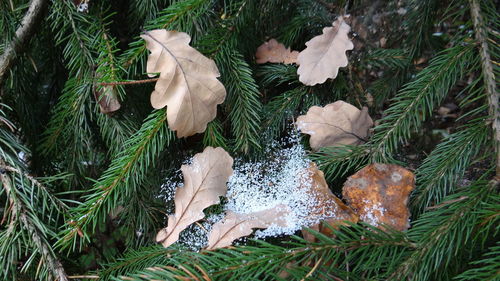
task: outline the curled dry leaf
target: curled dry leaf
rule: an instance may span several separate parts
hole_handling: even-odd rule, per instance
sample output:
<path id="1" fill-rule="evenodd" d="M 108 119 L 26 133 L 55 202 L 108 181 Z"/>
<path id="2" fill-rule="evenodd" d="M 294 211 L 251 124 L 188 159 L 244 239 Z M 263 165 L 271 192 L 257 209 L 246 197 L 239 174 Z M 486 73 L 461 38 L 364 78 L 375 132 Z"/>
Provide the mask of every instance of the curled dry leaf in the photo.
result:
<path id="1" fill-rule="evenodd" d="M 343 188 L 343 195 L 349 205 L 358 213 L 361 220 L 372 225 L 377 226 L 381 224 L 385 224 L 401 231 L 408 229 L 410 214 L 407 205 L 409 194 L 414 188 L 415 182 L 415 178 L 412 172 L 397 165 L 379 164 L 372 164 L 367 166 L 348 178 Z"/>
<path id="2" fill-rule="evenodd" d="M 315 198 L 314 202 L 316 203 L 309 214 L 312 217 L 320 219 L 324 222 L 323 223 L 319 223 L 310 227 L 310 228 L 329 236 L 333 235 L 331 229 L 327 226 L 325 224 L 335 227 L 344 224 L 346 220 L 355 223 L 358 221 L 358 217 L 352 209 L 344 204 L 340 199 L 333 194 L 329 188 L 322 171 L 318 169 L 315 163 L 311 163 L 310 167 L 307 170 L 308 180 L 300 186 L 306 188 L 308 193 Z M 312 242 L 316 239 L 310 232 L 303 230 L 302 232 L 304 239 Z"/>
<path id="3" fill-rule="evenodd" d="M 103 86 L 94 84 L 93 89 L 94 96 L 99 105 L 101 113 L 108 114 L 118 110 L 121 108 L 121 104 L 120 104 L 117 91 L 115 86 L 111 85 Z M 100 81 L 100 75 L 96 75 L 97 81 Z"/>
<path id="4" fill-rule="evenodd" d="M 116 111 L 120 109 L 121 108 L 121 104 L 119 103 L 117 95 L 115 90 L 113 86 L 104 86 L 101 90 L 95 91 L 94 94 L 96 101 L 98 101 L 101 113 L 108 114 Z"/>
<path id="5" fill-rule="evenodd" d="M 233 160 L 225 150 L 221 148 L 217 148 L 207 147 L 203 152 L 195 155 L 190 165 L 182 165 L 181 169 L 184 180 L 184 186 L 177 189 L 174 200 L 175 204 L 175 214 L 169 215 L 167 227 L 159 231 L 156 237 L 156 241 L 162 243 L 165 248 L 178 240 L 180 232 L 193 223 L 203 218 L 204 216 L 203 210 L 212 205 L 219 203 L 219 196 L 224 196 L 227 191 L 226 183 L 233 172 L 232 166 Z"/>
<path id="6" fill-rule="evenodd" d="M 155 88 L 151 95 L 151 103 L 154 108 L 158 109 L 168 106 L 167 118 L 170 129 L 177 131 L 177 137 L 185 137 L 204 132 L 208 123 L 216 117 L 217 105 L 224 101 L 226 94 L 225 88 L 217 78 L 220 74 L 214 61 L 204 56 L 189 45 L 191 39 L 189 35 L 182 32 L 162 30 L 151 30 L 140 36 L 146 41 L 146 46 L 151 52 L 148 58 L 147 69 L 150 77 L 156 76 L 151 73 L 160 73 L 159 79 L 156 83 Z"/>
<path id="7" fill-rule="evenodd" d="M 289 208 L 283 205 L 278 205 L 276 207 L 258 212 L 246 214 L 236 213 L 231 211 L 227 211 L 226 216 L 223 220 L 217 223 L 213 226 L 209 236 L 207 249 L 210 250 L 230 246 L 233 241 L 239 238 L 250 235 L 253 231 L 254 228 L 260 228 L 262 229 L 270 227 L 271 225 L 286 226 L 286 222 L 285 218 Z"/>
<path id="8" fill-rule="evenodd" d="M 298 51 L 291 51 L 291 49 L 286 47 L 281 43 L 280 43 L 275 39 L 270 39 L 269 41 L 264 43 L 260 46 L 258 48 L 255 55 L 256 59 L 256 63 L 263 64 L 268 62 L 275 63 L 279 63 L 292 64 L 297 62 L 297 57 L 299 53 Z"/>
<path id="9" fill-rule="evenodd" d="M 333 146 L 337 144 L 352 145 L 356 145 L 365 142 L 369 132 L 369 128 L 373 126 L 373 122 L 368 113 L 368 109 L 365 107 L 361 110 L 348 103 L 341 101 L 337 101 L 324 107 L 314 106 L 309 109 L 306 115 L 299 116 L 297 120 L 297 127 L 302 132 L 310 135 L 310 146 L 315 150 L 322 147 Z"/>
<path id="10" fill-rule="evenodd" d="M 347 66 L 348 62 L 346 52 L 347 50 L 351 50 L 355 47 L 348 37 L 350 26 L 344 21 L 344 17 L 341 16 L 334 22 L 332 27 L 327 27 L 323 29 L 323 34 L 317 36 L 306 42 L 306 49 L 301 52 L 298 56 L 297 61 L 299 65 L 298 71 L 299 79 L 303 84 L 311 86 L 323 83 L 329 78 L 336 78 L 339 68 Z"/>

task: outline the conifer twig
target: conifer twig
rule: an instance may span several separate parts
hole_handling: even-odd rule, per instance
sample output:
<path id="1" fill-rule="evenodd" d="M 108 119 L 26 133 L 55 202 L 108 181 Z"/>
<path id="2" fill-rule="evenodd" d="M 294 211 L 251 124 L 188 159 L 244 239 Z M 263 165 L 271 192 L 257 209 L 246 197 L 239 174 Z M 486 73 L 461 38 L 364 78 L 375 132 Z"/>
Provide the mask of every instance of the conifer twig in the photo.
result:
<path id="1" fill-rule="evenodd" d="M 479 1 L 475 0 L 470 1 L 472 19 L 474 26 L 475 35 L 476 39 L 480 45 L 480 52 L 483 76 L 489 104 L 489 114 L 492 119 L 493 117 L 492 124 L 496 154 L 496 182 L 500 181 L 500 96 L 496 88 L 495 75 L 493 71 L 493 67 L 491 61 L 490 53 L 488 45 L 487 31 L 481 14 Z"/>
<path id="2" fill-rule="evenodd" d="M 58 279 L 55 280 L 62 281 L 68 281 L 67 275 L 60 261 L 55 257 L 53 253 L 49 248 L 40 234 L 36 226 L 34 226 L 30 220 L 22 203 L 10 198 L 11 206 L 12 204 L 13 211 L 19 218 L 23 225 L 24 225 L 31 235 L 31 237 L 38 248 L 42 256 L 46 263 L 47 267 L 51 270 L 53 275 Z M 10 179 L 7 174 L 8 170 L 3 170 L 0 174 L 0 181 L 8 197 L 12 192 L 12 183 Z M 0 158 L 0 166 L 5 167 L 4 161 Z"/>
<path id="3" fill-rule="evenodd" d="M 108 82 L 103 82 L 99 84 L 102 86 L 107 86 L 124 85 L 139 84 L 152 83 L 158 81 L 159 78 L 153 78 L 149 79 L 139 80 L 130 81 L 126 81 Z"/>
<path id="4" fill-rule="evenodd" d="M 31 0 L 30 5 L 27 12 L 22 20 L 20 27 L 16 31 L 15 36 L 8 46 L 5 48 L 4 52 L 0 58 L 0 86 L 2 86 L 6 79 L 7 73 L 14 62 L 17 55 L 25 46 L 29 41 L 32 36 L 39 21 L 43 18 L 42 14 L 46 7 L 49 0 Z"/>

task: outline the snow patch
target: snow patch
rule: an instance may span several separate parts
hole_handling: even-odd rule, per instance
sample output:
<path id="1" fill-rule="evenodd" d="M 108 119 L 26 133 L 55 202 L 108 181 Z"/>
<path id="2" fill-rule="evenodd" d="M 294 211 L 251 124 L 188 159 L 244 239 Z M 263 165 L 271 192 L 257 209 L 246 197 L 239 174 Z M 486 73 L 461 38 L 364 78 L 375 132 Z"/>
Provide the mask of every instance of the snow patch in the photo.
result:
<path id="1" fill-rule="evenodd" d="M 365 205 L 363 211 L 363 215 L 360 216 L 360 219 L 365 222 L 369 224 L 374 226 L 378 226 L 379 224 L 379 218 L 384 216 L 386 210 L 379 201 L 377 204 L 371 204 L 370 206 L 371 201 L 364 200 Z"/>
<path id="2" fill-rule="evenodd" d="M 255 231 L 255 237 L 260 238 L 284 235 L 291 235 L 304 227 L 316 224 L 321 220 L 333 214 L 324 214 L 325 217 L 311 216 L 311 212 L 315 210 L 318 204 L 316 197 L 311 191 L 312 180 L 307 172 L 311 162 L 306 156 L 306 152 L 300 143 L 300 136 L 296 134 L 278 143 L 273 143 L 268 146 L 265 153 L 268 159 L 248 162 L 241 159 L 235 159 L 233 167 L 234 171 L 228 182 L 227 202 L 224 206 L 224 211 L 229 211 L 248 214 L 286 205 L 285 226 L 273 225 L 266 229 Z M 191 250 L 199 250 L 206 246 L 212 225 L 223 218 L 225 213 L 215 215 L 210 215 L 205 219 L 193 224 L 181 233 L 179 242 Z M 176 180 L 166 179 L 157 198 L 164 200 L 170 212 L 174 212 L 172 203 L 175 196 L 175 190 L 184 184 Z M 239 239 L 237 243 L 244 243 L 245 239 Z M 192 163 L 190 159 L 184 164 Z"/>

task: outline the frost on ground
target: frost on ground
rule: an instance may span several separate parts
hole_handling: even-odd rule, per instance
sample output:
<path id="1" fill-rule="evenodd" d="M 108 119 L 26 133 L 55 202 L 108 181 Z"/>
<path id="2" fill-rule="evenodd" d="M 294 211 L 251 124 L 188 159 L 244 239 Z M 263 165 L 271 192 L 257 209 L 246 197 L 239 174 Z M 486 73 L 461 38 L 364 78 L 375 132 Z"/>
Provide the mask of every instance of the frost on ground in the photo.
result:
<path id="1" fill-rule="evenodd" d="M 253 213 L 283 205 L 288 207 L 285 226 L 274 225 L 264 230 L 259 230 L 254 234 L 259 238 L 270 236 L 290 235 L 304 227 L 318 222 L 308 216 L 310 212 L 318 204 L 306 186 L 312 184 L 309 176 L 306 171 L 310 165 L 310 161 L 306 157 L 306 152 L 299 142 L 298 136 L 287 140 L 285 144 L 289 148 L 281 148 L 277 144 L 269 149 L 269 158 L 259 162 L 246 162 L 236 161 L 234 172 L 228 183 L 227 203 L 224 209 L 239 213 Z"/>
<path id="2" fill-rule="evenodd" d="M 287 206 L 285 218 L 286 223 L 282 226 L 274 225 L 266 229 L 255 231 L 255 237 L 260 238 L 283 235 L 290 235 L 306 226 L 310 226 L 325 218 L 311 215 L 318 206 L 316 198 L 311 190 L 312 180 L 308 172 L 311 162 L 306 156 L 306 152 L 300 143 L 300 136 L 293 136 L 279 143 L 270 145 L 267 149 L 267 159 L 261 161 L 247 162 L 240 159 L 235 159 L 234 172 L 228 182 L 227 202 L 224 206 L 225 211 L 229 210 L 238 213 L 248 214 L 273 208 L 283 205 Z M 209 215 L 207 219 L 194 224 L 183 232 L 179 240 L 180 243 L 193 250 L 202 249 L 207 243 L 207 238 L 213 224 L 222 218 L 223 214 L 215 217 Z M 171 205 L 177 187 L 180 183 L 167 180 L 162 186 L 159 198 L 165 200 L 167 204 Z"/>

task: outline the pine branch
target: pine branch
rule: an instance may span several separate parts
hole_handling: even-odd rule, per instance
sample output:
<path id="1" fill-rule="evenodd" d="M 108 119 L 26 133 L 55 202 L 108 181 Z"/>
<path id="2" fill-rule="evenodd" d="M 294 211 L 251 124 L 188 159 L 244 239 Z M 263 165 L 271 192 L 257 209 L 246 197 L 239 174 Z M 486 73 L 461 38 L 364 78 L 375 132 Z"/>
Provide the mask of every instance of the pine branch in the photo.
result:
<path id="1" fill-rule="evenodd" d="M 44 156 L 57 157 L 54 155 L 62 155 L 65 153 L 63 160 L 67 166 L 66 171 L 80 172 L 85 175 L 85 170 L 89 168 L 85 165 L 92 157 L 92 151 L 90 148 L 92 143 L 92 134 L 88 112 L 91 112 L 91 96 L 92 88 L 91 77 L 87 77 L 82 79 L 77 77 L 70 78 L 65 84 L 62 95 L 52 112 L 52 117 L 49 121 L 48 126 L 42 137 L 42 141 L 39 148 L 40 153 Z"/>
<path id="2" fill-rule="evenodd" d="M 370 142 L 372 146 L 372 159 L 376 162 L 383 162 L 388 161 L 392 153 L 396 151 L 400 143 L 408 139 L 410 135 L 432 112 L 435 106 L 439 104 L 447 95 L 452 86 L 468 71 L 473 68 L 477 63 L 474 54 L 474 46 L 469 44 L 462 44 L 450 48 L 442 52 L 430 62 L 429 66 L 416 75 L 415 80 L 407 84 L 403 88 L 393 100 L 392 104 L 385 112 L 386 116 L 381 119 L 381 124 L 374 128 L 375 133 Z"/>
<path id="3" fill-rule="evenodd" d="M 439 9 L 438 8 L 440 1 L 434 0 L 411 0 L 408 9 L 410 11 L 407 17 L 407 29 L 409 33 L 406 38 L 405 44 L 409 50 L 409 56 L 411 60 L 418 58 L 426 44 L 429 45 L 429 36 Z"/>
<path id="4" fill-rule="evenodd" d="M 150 20 L 145 24 L 145 30 L 162 29 L 176 30 L 188 33 L 192 37 L 192 42 L 196 42 L 198 36 L 206 30 L 205 26 L 210 24 L 211 11 L 208 10 L 212 2 L 208 0 L 188 0 L 176 2 L 161 11 L 158 17 Z M 143 68 L 146 64 L 147 52 L 144 42 L 141 38 L 139 38 L 128 46 L 131 47 L 120 56 L 120 60 L 123 67 L 127 70 L 129 74 L 141 74 L 147 71 Z"/>
<path id="5" fill-rule="evenodd" d="M 140 27 L 143 23 L 155 18 L 160 10 L 164 8 L 171 1 L 163 0 L 157 1 L 159 0 L 131 0 L 129 6 L 130 20 L 136 27 Z"/>
<path id="6" fill-rule="evenodd" d="M 225 137 L 223 133 L 223 130 L 222 125 L 218 119 L 216 119 L 209 123 L 208 123 L 206 131 L 204 132 L 203 143 L 204 146 L 221 147 L 225 149 L 227 149 L 228 145 L 228 141 Z"/>
<path id="7" fill-rule="evenodd" d="M 484 181 L 479 181 L 472 184 L 468 189 L 445 198 L 444 204 L 424 214 L 416 221 L 408 234 L 413 240 L 418 241 L 418 248 L 391 273 L 389 280 L 404 280 L 409 278 L 416 281 L 422 281 L 431 279 L 442 280 L 448 280 L 449 266 L 455 263 L 458 269 L 465 260 L 459 258 L 462 253 L 481 245 L 482 241 L 486 238 L 495 226 L 495 222 L 485 222 L 482 213 L 488 208 L 488 204 L 499 198 L 496 190 L 499 186 L 493 186 Z M 494 216 L 492 219 L 498 221 Z"/>
<path id="8" fill-rule="evenodd" d="M 4 125 L 0 127 L 0 159 L 4 159 L 4 162 L 11 164 L 9 165 L 19 166 L 23 165 L 22 161 L 19 158 L 18 153 L 27 153 L 27 149 L 19 143 L 19 141 L 13 134 L 16 128 L 16 127 L 11 121 L 7 119 L 6 111 L 1 108 L 11 109 L 11 108 L 1 103 L 0 104 L 0 123 Z M 8 127 L 8 130 L 4 129 L 4 126 Z"/>
<path id="9" fill-rule="evenodd" d="M 261 78 L 259 82 L 265 87 L 283 85 L 302 85 L 298 79 L 297 71 L 297 67 L 293 65 L 281 64 L 267 64 L 258 68 L 256 75 Z"/>
<path id="10" fill-rule="evenodd" d="M 500 95 L 496 88 L 495 74 L 493 70 L 492 61 L 490 54 L 488 43 L 488 36 L 487 27 L 484 22 L 481 12 L 481 8 L 479 2 L 476 0 L 470 0 L 471 12 L 472 20 L 474 24 L 475 37 L 480 45 L 480 49 L 481 63 L 484 82 L 486 86 L 486 90 L 489 106 L 489 114 L 493 120 L 492 123 L 496 155 L 496 181 L 500 183 Z"/>
<path id="11" fill-rule="evenodd" d="M 42 261 L 53 277 L 60 281 L 68 281 L 67 275 L 59 260 L 55 254 L 49 241 L 49 236 L 55 236 L 48 226 L 42 220 L 37 211 L 41 211 L 42 215 L 48 217 L 42 219 L 58 220 L 43 212 L 52 212 L 51 208 L 61 211 L 60 207 L 65 208 L 65 205 L 51 195 L 38 181 L 31 177 L 27 177 L 16 168 L 6 165 L 4 159 L 0 159 L 0 181 L 7 197 L 10 206 L 6 208 L 10 214 L 8 219 L 9 223 L 9 227 L 0 233 L 0 256 L 5 258 L 4 262 L 13 262 L 13 259 L 22 257 L 14 255 L 17 252 L 10 248 L 18 246 L 20 250 L 22 247 L 32 248 L 28 245 L 18 245 L 18 243 L 26 244 L 22 233 L 27 233 L 34 246 L 32 256 L 37 252 L 41 255 Z M 34 202 L 30 197 L 35 195 L 41 196 Z M 35 205 L 40 201 L 44 209 L 37 210 L 40 206 Z M 8 273 L 4 263 L 3 272 L 0 276 Z M 21 229 L 17 229 L 18 221 L 22 224 Z M 8 216 L 5 211 L 4 220 Z M 29 267 L 29 263 L 23 267 Z M 13 176 L 8 175 L 12 172 Z M 21 187 L 14 186 L 19 184 Z"/>
<path id="12" fill-rule="evenodd" d="M 126 259 L 123 260 L 120 274 L 127 272 L 129 277 L 122 277 L 123 280 L 167 280 L 188 277 L 201 280 L 215 279 L 220 280 L 276 280 L 285 270 L 295 276 L 300 280 L 307 276 L 314 280 L 321 274 L 331 280 L 337 276 L 347 276 L 355 280 L 362 274 L 371 275 L 385 268 L 388 264 L 397 263 L 405 252 L 416 247 L 406 237 L 403 233 L 394 231 L 384 231 L 368 225 L 353 225 L 331 230 L 335 232 L 335 239 L 313 231 L 319 242 L 311 243 L 297 237 L 281 246 L 271 244 L 258 240 L 254 241 L 254 246 L 245 245 L 211 251 L 196 252 L 172 250 L 176 253 L 164 258 L 166 250 L 162 253 L 156 253 L 146 248 L 143 253 L 137 252 L 130 257 L 132 263 L 126 265 Z M 144 266 L 150 266 L 151 268 L 139 270 L 138 274 L 129 273 Z M 349 269 L 349 264 L 360 266 Z M 150 258 L 142 258 L 151 254 Z M 332 267 L 332 261 L 336 266 Z"/>
<path id="13" fill-rule="evenodd" d="M 126 85 L 143 84 L 150 83 L 154 83 L 158 81 L 160 79 L 158 78 L 152 78 L 150 79 L 137 80 L 129 81 L 125 81 L 107 82 L 103 82 L 99 83 L 99 85 L 103 86 L 107 86 Z"/>
<path id="14" fill-rule="evenodd" d="M 97 68 L 95 69 L 93 91 L 97 100 L 96 92 L 106 93 L 105 88 L 106 84 L 111 84 L 113 93 L 116 94 L 116 99 L 123 101 L 126 94 L 122 85 L 114 84 L 113 80 L 118 82 L 125 73 L 124 69 L 120 66 L 116 56 L 118 50 L 117 46 L 118 42 L 114 38 L 109 35 L 108 25 L 110 24 L 105 16 L 103 19 L 100 15 L 99 20 L 99 30 L 95 37 L 95 41 L 94 45 L 98 56 L 96 59 Z M 101 135 L 108 147 L 111 155 L 115 154 L 132 134 L 136 129 L 136 124 L 132 121 L 130 117 L 124 114 L 120 119 L 100 112 L 98 100 L 95 107 L 94 115 L 97 115 L 97 124 L 99 127 Z M 109 98 L 102 94 L 100 98 Z"/>
<path id="15" fill-rule="evenodd" d="M 63 55 L 66 61 L 70 76 L 75 76 L 86 77 L 85 73 L 90 73 L 93 65 L 93 56 L 89 46 L 93 46 L 93 35 L 95 30 L 98 30 L 92 18 L 76 11 L 73 3 L 69 1 L 53 1 L 48 19 L 51 21 L 51 26 L 52 30 L 55 34 L 56 44 L 65 44 Z"/>
<path id="16" fill-rule="evenodd" d="M 475 267 L 462 273 L 453 279 L 460 280 L 477 280 L 492 281 L 497 280 L 500 274 L 500 242 L 497 241 L 496 246 L 490 247 L 488 252 L 484 254 L 482 259 L 470 263 L 470 265 Z"/>
<path id="17" fill-rule="evenodd" d="M 154 111 L 147 117 L 142 126 L 124 145 L 122 151 L 115 156 L 109 167 L 95 184 L 89 195 L 85 198 L 86 200 L 74 210 L 74 220 L 69 223 L 63 233 L 64 237 L 59 243 L 64 247 L 70 246 L 71 244 L 76 242 L 77 235 L 83 235 L 83 239 L 87 239 L 87 232 L 94 231 L 98 223 L 104 221 L 108 213 L 115 209 L 120 204 L 126 208 L 128 200 L 137 190 L 144 180 L 148 170 L 155 164 L 159 154 L 168 147 L 174 138 L 174 133 L 167 128 L 166 117 L 166 110 L 162 110 Z"/>
<path id="18" fill-rule="evenodd" d="M 296 115 L 304 97 L 309 93 L 307 87 L 299 86 L 297 88 L 287 91 L 280 95 L 271 99 L 271 101 L 265 105 L 264 110 L 265 115 L 264 127 L 270 138 L 275 139 L 287 128 L 287 122 L 291 120 Z"/>
<path id="19" fill-rule="evenodd" d="M 304 38 L 304 35 L 310 36 L 310 34 L 320 34 L 322 27 L 329 25 L 335 20 L 336 16 L 328 10 L 322 4 L 315 1 L 297 1 L 293 7 L 296 13 L 291 13 L 290 20 L 285 24 L 281 24 L 278 39 L 281 42 L 286 46 L 297 45 L 295 44 L 301 45 L 310 38 Z M 283 22 L 283 17 L 280 22 L 281 23 Z"/>
<path id="20" fill-rule="evenodd" d="M 19 27 L 16 31 L 15 37 L 11 43 L 3 50 L 3 54 L 0 57 L 0 87 L 2 87 L 6 79 L 7 73 L 15 61 L 15 59 L 26 46 L 33 35 L 39 22 L 43 19 L 43 14 L 48 3 L 48 0 L 31 0 L 29 6 L 28 10 L 23 19 Z"/>
<path id="21" fill-rule="evenodd" d="M 410 61 L 406 52 L 402 49 L 375 49 L 363 58 L 363 64 L 370 64 L 376 67 L 381 68 L 389 68 L 393 70 L 404 69 L 408 67 Z"/>
<path id="22" fill-rule="evenodd" d="M 409 75 L 407 69 L 400 69 L 396 70 L 389 70 L 380 78 L 371 83 L 367 90 L 368 92 L 372 94 L 375 99 L 374 106 L 378 108 L 382 108 L 386 102 L 388 98 L 394 96 L 404 83 L 408 82 Z"/>
<path id="23" fill-rule="evenodd" d="M 145 269 L 151 267 L 163 264 L 167 264 L 172 254 L 176 253 L 178 249 L 166 249 L 161 246 L 155 245 L 156 246 L 145 247 L 135 250 L 128 250 L 121 258 L 114 262 L 106 265 L 102 270 L 98 272 L 99 278 L 104 281 L 110 280 L 115 277 L 134 274 L 134 273 Z"/>
<path id="24" fill-rule="evenodd" d="M 448 136 L 443 142 L 439 143 L 429 156 L 425 159 L 416 172 L 417 182 L 417 188 L 412 195 L 411 205 L 416 212 L 412 213 L 415 215 L 424 211 L 424 209 L 434 203 L 439 202 L 446 196 L 453 193 L 457 184 L 472 161 L 485 146 L 489 141 L 488 129 L 483 119 L 479 119 L 468 124 L 459 131 Z"/>
<path id="25" fill-rule="evenodd" d="M 331 180 L 343 177 L 360 169 L 368 162 L 369 147 L 363 146 L 336 146 L 334 147 L 325 147 L 314 153 L 310 154 L 311 160 L 318 164 L 318 165 L 325 174 L 326 178 Z"/>
<path id="26" fill-rule="evenodd" d="M 61 97 L 52 111 L 52 115 L 42 139 L 39 150 L 43 156 L 50 156 L 55 158 L 63 150 L 66 154 L 63 159 L 68 170 L 79 175 L 89 176 L 88 164 L 95 156 L 94 135 L 91 129 L 93 108 L 92 95 L 94 75 L 94 54 L 89 47 L 94 46 L 95 34 L 99 29 L 99 21 L 95 21 L 88 16 L 78 12 L 71 1 L 53 1 L 50 11 L 49 19 L 57 44 L 64 44 L 63 55 L 70 78 L 66 82 Z"/>
<path id="27" fill-rule="evenodd" d="M 252 76 L 252 71 L 249 66 L 244 60 L 242 55 L 236 51 L 224 46 L 217 54 L 215 59 L 221 71 L 221 80 L 225 85 L 228 92 L 228 96 L 225 105 L 229 114 L 233 134 L 235 138 L 235 150 L 241 151 L 247 154 L 252 149 L 261 149 L 259 136 L 262 105 L 260 101 L 260 94 L 254 78 Z"/>

